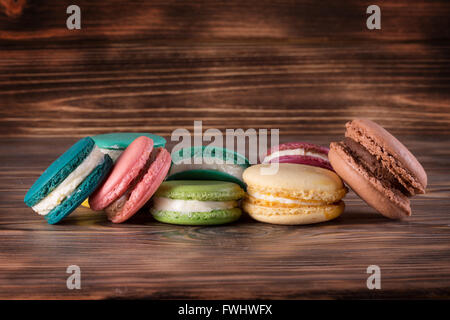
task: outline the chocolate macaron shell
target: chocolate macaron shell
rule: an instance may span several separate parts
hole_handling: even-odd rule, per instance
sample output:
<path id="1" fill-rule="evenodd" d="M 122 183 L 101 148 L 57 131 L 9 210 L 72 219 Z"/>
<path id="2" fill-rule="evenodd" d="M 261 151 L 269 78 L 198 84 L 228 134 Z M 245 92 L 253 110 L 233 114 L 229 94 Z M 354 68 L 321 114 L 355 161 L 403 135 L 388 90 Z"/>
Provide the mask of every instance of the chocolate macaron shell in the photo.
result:
<path id="1" fill-rule="evenodd" d="M 400 192 L 394 189 L 390 189 L 382 184 L 381 182 L 364 169 L 364 167 L 356 162 L 351 155 L 347 152 L 342 144 L 333 142 L 330 146 L 330 151 L 328 155 L 330 161 L 335 171 L 366 203 L 386 217 L 393 219 L 401 219 L 411 215 L 411 211 L 409 199 Z"/>
<path id="2" fill-rule="evenodd" d="M 382 164 L 396 177 L 401 185 L 408 191 L 409 195 L 424 194 L 427 184 L 427 176 L 422 166 L 410 151 L 398 140 L 386 130 L 377 124 L 367 119 L 356 119 L 347 123 L 345 136 L 359 143 L 378 159 L 381 160 Z"/>

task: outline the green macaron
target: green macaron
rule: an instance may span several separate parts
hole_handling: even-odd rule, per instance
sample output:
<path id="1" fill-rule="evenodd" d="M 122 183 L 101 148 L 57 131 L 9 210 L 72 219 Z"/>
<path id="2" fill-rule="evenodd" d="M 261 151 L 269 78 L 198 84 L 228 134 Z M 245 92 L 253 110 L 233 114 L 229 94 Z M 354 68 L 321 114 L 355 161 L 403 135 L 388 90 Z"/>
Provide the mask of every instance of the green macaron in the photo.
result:
<path id="1" fill-rule="evenodd" d="M 154 218 L 161 222 L 182 225 L 215 225 L 229 223 L 237 220 L 241 215 L 241 211 L 238 200 L 244 197 L 245 191 L 237 184 L 231 182 L 206 180 L 173 180 L 163 182 L 154 196 L 151 211 Z"/>

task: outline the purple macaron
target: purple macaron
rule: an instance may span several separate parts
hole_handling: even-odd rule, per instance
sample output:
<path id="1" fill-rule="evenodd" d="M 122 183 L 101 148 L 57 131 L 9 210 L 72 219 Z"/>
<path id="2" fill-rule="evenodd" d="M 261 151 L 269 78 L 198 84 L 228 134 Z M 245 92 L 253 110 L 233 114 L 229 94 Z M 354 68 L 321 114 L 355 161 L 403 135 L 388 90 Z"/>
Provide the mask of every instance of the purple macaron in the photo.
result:
<path id="1" fill-rule="evenodd" d="M 333 171 L 334 171 L 328 159 L 329 148 L 320 146 L 314 144 L 302 142 L 291 142 L 289 143 L 285 143 L 270 149 L 263 162 L 264 163 L 288 163 L 309 165 L 319 167 Z"/>

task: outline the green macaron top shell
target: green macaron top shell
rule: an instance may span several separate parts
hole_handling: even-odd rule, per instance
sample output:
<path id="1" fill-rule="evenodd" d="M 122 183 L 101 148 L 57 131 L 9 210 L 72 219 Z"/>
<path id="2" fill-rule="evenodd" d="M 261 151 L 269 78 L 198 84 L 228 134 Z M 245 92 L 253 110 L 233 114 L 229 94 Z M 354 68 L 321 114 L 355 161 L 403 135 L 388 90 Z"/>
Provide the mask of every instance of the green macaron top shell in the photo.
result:
<path id="1" fill-rule="evenodd" d="M 92 137 L 98 147 L 103 149 L 118 150 L 123 150 L 127 148 L 135 139 L 141 136 L 146 136 L 153 140 L 154 144 L 154 148 L 164 147 L 167 141 L 162 137 L 154 134 L 148 133 L 128 133 L 114 133 L 102 134 Z"/>
<path id="2" fill-rule="evenodd" d="M 73 145 L 47 168 L 31 187 L 24 198 L 24 202 L 31 207 L 35 205 L 43 199 L 49 194 L 75 170 L 91 152 L 95 145 L 94 141 L 90 137 L 86 137 L 81 139 Z"/>
<path id="3" fill-rule="evenodd" d="M 228 164 L 233 164 L 243 166 L 241 167 L 246 168 L 250 166 L 249 160 L 245 157 L 238 153 L 224 148 L 213 146 L 193 146 L 195 147 L 181 149 L 171 154 L 173 163 L 178 163 L 186 159 L 191 158 L 211 158 L 220 159 L 223 163 Z"/>
<path id="4" fill-rule="evenodd" d="M 172 199 L 187 200 L 212 201 L 224 201 L 237 200 L 245 196 L 245 191 L 238 185 L 232 182 L 204 180 L 174 180 L 163 182 L 157 191 L 155 196 L 168 198 Z"/>

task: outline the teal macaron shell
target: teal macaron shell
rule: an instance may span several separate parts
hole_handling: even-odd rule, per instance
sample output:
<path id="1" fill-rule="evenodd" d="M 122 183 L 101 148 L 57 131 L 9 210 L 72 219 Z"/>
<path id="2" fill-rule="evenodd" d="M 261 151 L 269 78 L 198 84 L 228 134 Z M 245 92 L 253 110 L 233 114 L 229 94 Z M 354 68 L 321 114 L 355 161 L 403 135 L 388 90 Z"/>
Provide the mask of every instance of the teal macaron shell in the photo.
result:
<path id="1" fill-rule="evenodd" d="M 47 196 L 77 168 L 89 154 L 95 146 L 94 140 L 90 137 L 86 137 L 73 144 L 69 149 L 50 165 L 31 187 L 25 196 L 24 201 L 27 205 L 31 207 L 35 205 Z"/>
<path id="2" fill-rule="evenodd" d="M 193 179 L 202 180 L 211 180 L 226 181 L 238 184 L 245 190 L 246 186 L 244 182 L 233 176 L 229 174 L 220 171 L 204 169 L 198 170 L 189 170 L 175 173 L 166 178 L 167 181 L 176 180 L 189 180 Z"/>
<path id="3" fill-rule="evenodd" d="M 163 182 L 158 189 L 155 196 L 160 197 L 164 197 L 172 199 L 187 200 L 212 201 L 224 201 L 237 200 L 245 196 L 245 191 L 238 185 L 232 182 L 220 181 L 198 180 L 172 180 Z"/>
<path id="4" fill-rule="evenodd" d="M 178 163 L 190 158 L 191 162 L 195 164 L 195 158 L 214 158 L 219 159 L 222 163 L 227 164 L 239 165 L 244 169 L 248 168 L 250 164 L 247 158 L 240 154 L 227 149 L 213 146 L 193 146 L 195 147 L 181 149 L 178 151 L 172 154 L 172 164 Z M 231 174 L 217 170 L 209 169 L 192 169 L 174 173 L 169 175 L 165 180 L 214 180 L 227 181 L 239 184 L 243 189 L 247 188 L 244 182 Z"/>
<path id="5" fill-rule="evenodd" d="M 233 209 L 219 210 L 215 210 L 208 212 L 201 212 L 183 213 L 171 211 L 152 211 L 152 214 L 155 219 L 160 222 L 181 225 L 215 225 L 229 223 L 238 220 L 242 213 L 241 208 L 231 208 Z"/>
<path id="6" fill-rule="evenodd" d="M 103 149 L 122 150 L 126 149 L 135 139 L 141 136 L 146 136 L 153 140 L 154 148 L 165 147 L 166 141 L 163 137 L 154 134 L 148 133 L 131 133 L 110 133 L 97 135 L 92 137 L 98 147 Z"/>
<path id="7" fill-rule="evenodd" d="M 185 159 L 190 158 L 216 158 L 221 160 L 227 164 L 234 164 L 241 165 L 244 169 L 250 166 L 248 159 L 242 155 L 236 152 L 223 148 L 215 146 L 194 146 L 189 148 L 183 148 L 171 154 L 173 163 L 177 163 Z"/>
<path id="8" fill-rule="evenodd" d="M 113 161 L 108 155 L 104 155 L 104 161 L 95 168 L 83 181 L 74 191 L 71 195 L 64 199 L 62 203 L 56 207 L 45 216 L 45 218 L 49 224 L 56 224 L 80 206 L 83 201 L 100 185 L 104 179 L 108 174 L 113 165 Z"/>

